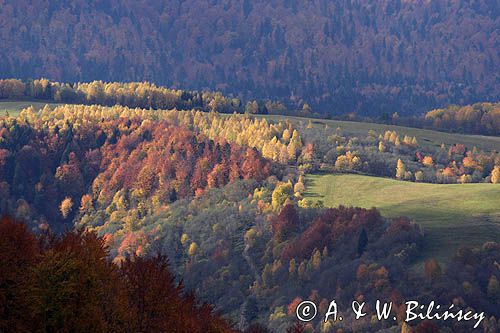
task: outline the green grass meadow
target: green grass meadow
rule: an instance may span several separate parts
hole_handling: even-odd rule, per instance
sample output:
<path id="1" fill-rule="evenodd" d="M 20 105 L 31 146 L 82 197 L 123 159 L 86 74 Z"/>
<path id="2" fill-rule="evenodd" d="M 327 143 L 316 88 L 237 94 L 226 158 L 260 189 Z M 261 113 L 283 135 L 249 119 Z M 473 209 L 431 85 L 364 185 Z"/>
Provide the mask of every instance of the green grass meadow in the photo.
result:
<path id="1" fill-rule="evenodd" d="M 47 104 L 52 107 L 59 105 L 56 103 L 36 101 L 12 101 L 4 100 L 0 102 L 0 117 L 8 114 L 11 116 L 17 116 L 22 110 L 31 106 L 37 111 L 43 108 Z"/>
<path id="2" fill-rule="evenodd" d="M 416 137 L 420 145 L 425 146 L 433 146 L 438 147 L 443 143 L 449 146 L 458 143 L 463 144 L 471 148 L 475 146 L 480 149 L 489 151 L 494 150 L 500 150 L 500 137 L 476 135 L 471 135 L 451 133 L 392 125 L 362 122 L 330 120 L 273 115 L 259 116 L 257 117 L 265 117 L 271 120 L 289 120 L 293 122 L 302 122 L 307 124 L 310 120 L 315 128 L 322 129 L 327 125 L 331 128 L 341 128 L 345 134 L 356 136 L 366 136 L 371 129 L 382 135 L 387 130 L 395 131 L 402 136 L 406 135 Z"/>
<path id="3" fill-rule="evenodd" d="M 442 262 L 448 260 L 461 246 L 479 246 L 487 241 L 493 241 L 500 242 L 500 185 L 494 184 L 434 184 L 406 182 L 383 178 L 359 175 L 343 174 L 311 174 L 306 177 L 306 190 L 305 197 L 314 201 L 322 200 L 327 207 L 335 207 L 339 205 L 364 207 L 365 208 L 377 207 L 385 217 L 407 216 L 415 220 L 422 228 L 425 234 L 425 246 L 422 259 L 433 257 Z"/>

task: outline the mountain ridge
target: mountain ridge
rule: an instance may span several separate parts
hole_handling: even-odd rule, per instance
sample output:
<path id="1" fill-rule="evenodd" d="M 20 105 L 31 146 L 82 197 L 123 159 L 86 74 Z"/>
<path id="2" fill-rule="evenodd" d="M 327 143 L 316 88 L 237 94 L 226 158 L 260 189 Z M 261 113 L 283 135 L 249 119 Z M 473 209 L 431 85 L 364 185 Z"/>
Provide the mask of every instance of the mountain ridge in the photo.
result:
<path id="1" fill-rule="evenodd" d="M 47 77 L 52 80 L 73 81 L 105 80 L 118 81 L 150 81 L 175 88 L 219 90 L 243 99 L 279 99 L 291 105 L 300 105 L 306 102 L 322 113 L 339 114 L 350 112 L 373 116 L 383 112 L 409 114 L 451 104 L 468 104 L 479 101 L 493 101 L 499 94 L 499 56 L 495 49 L 499 39 L 499 5 L 494 1 L 406 1 L 392 0 L 376 2 L 349 0 L 332 3 L 325 0 L 310 2 L 288 1 L 160 1 L 153 3 L 109 0 L 65 3 L 57 1 L 46 2 L 41 0 L 4 1 L 0 9 L 0 17 L 3 23 L 0 34 L 5 46 L 0 52 L 4 60 L 0 66 L 0 77 Z"/>

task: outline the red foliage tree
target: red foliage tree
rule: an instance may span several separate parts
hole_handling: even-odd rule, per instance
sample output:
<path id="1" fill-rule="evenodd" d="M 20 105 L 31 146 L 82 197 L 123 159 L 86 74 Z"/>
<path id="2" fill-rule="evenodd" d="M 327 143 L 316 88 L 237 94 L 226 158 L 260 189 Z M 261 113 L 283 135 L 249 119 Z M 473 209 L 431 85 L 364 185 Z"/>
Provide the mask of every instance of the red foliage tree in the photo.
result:
<path id="1" fill-rule="evenodd" d="M 30 313 L 26 310 L 29 304 L 28 296 L 25 292 L 29 285 L 28 271 L 36 261 L 39 249 L 35 236 L 29 232 L 24 224 L 16 222 L 7 216 L 0 219 L 0 332 L 29 332 Z"/>
<path id="2" fill-rule="evenodd" d="M 206 304 L 199 305 L 194 295 L 184 295 L 182 286 L 176 283 L 168 268 L 168 263 L 164 255 L 148 258 L 137 257 L 125 259 L 120 267 L 110 262 L 104 240 L 92 232 L 70 232 L 60 237 L 49 236 L 38 239 L 22 224 L 7 218 L 0 218 L 0 332 L 31 332 L 35 331 L 56 332 L 168 332 L 174 328 L 178 332 L 232 332 L 231 326 L 223 319 L 214 313 L 212 307 Z"/>
<path id="3" fill-rule="evenodd" d="M 363 229 L 368 233 L 382 225 L 383 221 L 379 212 L 375 209 L 348 208 L 340 206 L 339 208 L 326 210 L 304 231 L 295 239 L 289 242 L 285 247 L 282 253 L 282 258 L 288 260 L 292 258 L 309 258 L 315 248 L 320 249 L 332 246 L 336 241 L 342 237 L 353 237 L 357 238 Z"/>
<path id="4" fill-rule="evenodd" d="M 294 233 L 298 231 L 299 225 L 299 217 L 296 209 L 294 205 L 290 204 L 285 205 L 278 216 L 272 221 L 271 226 L 273 233 L 275 238 L 281 241 L 286 239 L 290 237 Z"/>

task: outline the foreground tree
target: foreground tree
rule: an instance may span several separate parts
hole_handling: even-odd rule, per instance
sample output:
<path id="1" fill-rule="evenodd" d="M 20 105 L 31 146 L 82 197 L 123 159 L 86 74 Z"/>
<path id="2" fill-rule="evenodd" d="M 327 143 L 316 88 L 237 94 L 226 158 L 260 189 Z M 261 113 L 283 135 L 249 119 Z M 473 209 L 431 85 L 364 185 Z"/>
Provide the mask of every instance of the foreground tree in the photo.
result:
<path id="1" fill-rule="evenodd" d="M 230 325 L 223 319 L 213 313 L 212 307 L 206 304 L 199 304 L 194 295 L 185 295 L 182 286 L 176 283 L 174 276 L 170 273 L 166 257 L 160 255 L 148 258 L 136 257 L 128 258 L 119 266 L 108 260 L 108 252 L 103 239 L 92 232 L 69 232 L 60 237 L 43 235 L 37 238 L 22 224 L 4 216 L 0 221 L 0 332 L 168 332 L 232 332 Z"/>
<path id="2" fill-rule="evenodd" d="M 29 326 L 31 319 L 30 313 L 26 309 L 29 303 L 28 296 L 25 290 L 29 288 L 29 282 L 28 278 L 29 269 L 35 264 L 37 255 L 39 251 L 35 237 L 29 232 L 24 224 L 14 222 L 11 218 L 5 217 L 0 219 L 0 332 L 30 332 Z"/>

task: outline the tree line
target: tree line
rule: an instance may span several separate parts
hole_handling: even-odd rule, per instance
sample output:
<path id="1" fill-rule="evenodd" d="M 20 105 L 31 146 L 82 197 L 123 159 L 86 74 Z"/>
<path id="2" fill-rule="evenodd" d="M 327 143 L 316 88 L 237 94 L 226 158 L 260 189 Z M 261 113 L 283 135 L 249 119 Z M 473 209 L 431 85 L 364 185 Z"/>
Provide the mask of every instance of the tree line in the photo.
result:
<path id="1" fill-rule="evenodd" d="M 217 91 L 194 91 L 170 89 L 147 82 L 127 82 L 129 83 L 96 81 L 88 82 L 64 83 L 55 82 L 41 77 L 41 79 L 29 79 L 24 81 L 17 79 L 0 79 L 0 99 L 21 99 L 40 100 L 48 102 L 75 104 L 95 104 L 107 106 L 120 105 L 135 108 L 172 110 L 170 109 L 187 110 L 194 109 L 221 113 L 278 114 L 310 115 L 313 110 L 306 104 L 299 110 L 291 110 L 280 102 L 268 100 L 249 100 L 245 105 L 241 99 L 224 95 Z"/>
<path id="2" fill-rule="evenodd" d="M 477 103 L 472 105 L 460 106 L 453 105 L 448 107 L 432 110 L 425 114 L 425 124 L 434 129 L 456 132 L 460 132 L 491 135 L 500 135 L 500 103 Z"/>
<path id="3" fill-rule="evenodd" d="M 93 81 L 86 83 L 64 83 L 54 82 L 43 78 L 34 80 L 0 79 L 0 99 L 29 99 L 74 104 L 96 104 L 108 106 L 119 105 L 135 108 L 156 109 L 198 110 L 222 113 L 271 114 L 278 114 L 298 116 L 318 116 L 307 103 L 302 103 L 300 107 L 290 107 L 278 101 L 264 100 L 250 100 L 245 104 L 241 99 L 224 95 L 220 92 L 176 90 L 170 89 L 147 82 L 132 82 L 128 83 Z M 359 117 L 351 110 L 342 117 L 350 120 L 382 122 L 397 125 L 432 129 L 434 130 L 489 135 L 498 135 L 500 131 L 500 108 L 497 103 L 488 103 L 484 102 L 463 106 L 451 105 L 445 108 L 434 109 L 420 115 L 404 116 L 395 113 L 390 117 L 385 111 L 377 117 Z"/>

